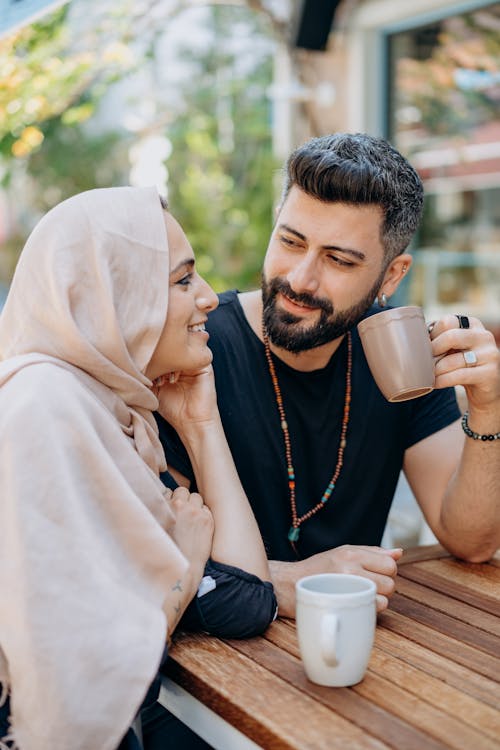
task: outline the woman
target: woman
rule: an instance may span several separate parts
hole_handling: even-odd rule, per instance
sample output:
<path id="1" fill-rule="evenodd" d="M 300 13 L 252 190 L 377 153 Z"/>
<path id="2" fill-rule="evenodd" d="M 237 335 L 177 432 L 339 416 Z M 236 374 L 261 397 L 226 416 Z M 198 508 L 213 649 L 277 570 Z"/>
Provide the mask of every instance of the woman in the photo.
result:
<path id="1" fill-rule="evenodd" d="M 6 748 L 14 743 L 22 750 L 114 750 L 125 745 L 127 733 L 164 658 L 166 643 L 199 587 L 209 555 L 218 562 L 208 563 L 209 585 L 204 585 L 189 610 L 189 623 L 216 631 L 220 622 L 234 624 L 234 636 L 258 633 L 272 620 L 275 602 L 261 538 L 232 463 L 218 415 L 204 321 L 217 302 L 215 294 L 195 271 L 193 252 L 180 226 L 161 204 L 156 189 L 113 188 L 86 192 L 61 203 L 40 221 L 23 250 L 0 322 L 0 585 L 4 604 L 0 621 L 0 682 L 10 701 L 9 733 L 2 738 Z M 181 432 L 196 467 L 199 495 L 183 489 L 167 490 L 158 477 L 167 467 L 152 413 L 161 403 L 160 411 Z M 238 601 L 247 594 L 260 603 L 247 616 L 231 619 L 233 608 L 226 605 L 231 590 Z"/>

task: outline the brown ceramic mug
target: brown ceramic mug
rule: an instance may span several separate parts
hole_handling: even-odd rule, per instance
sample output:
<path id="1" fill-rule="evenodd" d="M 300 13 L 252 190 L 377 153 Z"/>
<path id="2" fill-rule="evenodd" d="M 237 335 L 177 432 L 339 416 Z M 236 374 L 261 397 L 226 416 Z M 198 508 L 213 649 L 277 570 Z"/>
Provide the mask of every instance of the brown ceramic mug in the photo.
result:
<path id="1" fill-rule="evenodd" d="M 380 390 L 389 401 L 396 402 L 417 398 L 433 390 L 435 378 L 433 358 L 430 339 L 422 309 L 416 306 L 408 306 L 384 310 L 361 321 L 357 326 L 367 361 L 372 374 Z"/>

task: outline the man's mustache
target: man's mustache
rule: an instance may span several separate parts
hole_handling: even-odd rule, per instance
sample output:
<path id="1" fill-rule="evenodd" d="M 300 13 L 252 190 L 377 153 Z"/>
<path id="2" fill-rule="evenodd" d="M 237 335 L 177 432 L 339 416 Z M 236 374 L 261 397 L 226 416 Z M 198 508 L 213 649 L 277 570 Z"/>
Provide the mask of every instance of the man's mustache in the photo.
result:
<path id="1" fill-rule="evenodd" d="M 277 293 L 281 293 L 292 301 L 297 303 L 306 305 L 313 308 L 319 308 L 329 315 L 333 315 L 333 306 L 329 301 L 321 298 L 317 298 L 305 292 L 301 293 L 295 293 L 287 282 L 275 276 L 270 282 L 269 285 L 272 297 L 275 297 Z"/>

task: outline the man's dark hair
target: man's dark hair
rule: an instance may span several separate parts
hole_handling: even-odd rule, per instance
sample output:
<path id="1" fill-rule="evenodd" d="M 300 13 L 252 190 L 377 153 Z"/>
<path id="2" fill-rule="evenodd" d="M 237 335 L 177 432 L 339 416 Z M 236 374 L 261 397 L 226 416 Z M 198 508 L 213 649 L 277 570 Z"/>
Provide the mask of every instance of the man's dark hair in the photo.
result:
<path id="1" fill-rule="evenodd" d="M 309 195 L 325 202 L 337 202 L 356 205 L 371 204 L 381 206 L 384 218 L 381 230 L 381 239 L 387 263 L 405 250 L 419 225 L 423 203 L 423 185 L 416 171 L 403 156 L 384 139 L 361 133 L 337 133 L 311 139 L 296 149 L 288 158 L 282 200 L 286 198 L 291 188 L 295 185 Z"/>

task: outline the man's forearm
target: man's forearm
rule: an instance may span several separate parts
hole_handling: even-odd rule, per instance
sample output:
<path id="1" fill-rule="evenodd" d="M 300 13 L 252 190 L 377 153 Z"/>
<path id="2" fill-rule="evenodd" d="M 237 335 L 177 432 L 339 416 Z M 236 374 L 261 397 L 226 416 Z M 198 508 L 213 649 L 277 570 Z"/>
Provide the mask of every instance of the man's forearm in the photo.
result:
<path id="1" fill-rule="evenodd" d="M 423 451 L 416 445 L 407 450 L 413 482 L 424 493 L 416 494 L 432 529 L 440 541 L 454 554 L 472 562 L 486 561 L 494 554 L 500 543 L 500 440 L 494 439 L 500 430 L 500 352 L 492 332 L 487 330 L 479 320 L 461 315 L 446 315 L 431 325 L 430 334 L 435 365 L 435 385 L 437 389 L 461 386 L 465 389 L 468 411 L 468 421 L 457 453 L 456 434 L 463 433 L 458 422 L 452 430 L 445 429 L 422 441 Z M 454 464 L 444 484 L 440 483 L 450 464 L 450 456 Z M 419 476 L 423 471 L 428 475 L 427 484 Z M 429 455 L 426 446 L 438 449 Z M 439 433 L 446 437 L 440 442 Z"/>
<path id="2" fill-rule="evenodd" d="M 500 441 L 476 440 L 467 436 L 460 463 L 446 490 L 442 506 L 440 522 L 442 533 L 439 538 L 451 552 L 472 562 L 481 562 L 491 558 L 500 545 Z M 494 426 L 500 430 L 500 414 L 493 415 L 489 414 L 483 418 L 473 415 L 469 421 L 470 428 L 480 434 L 490 434 Z"/>

